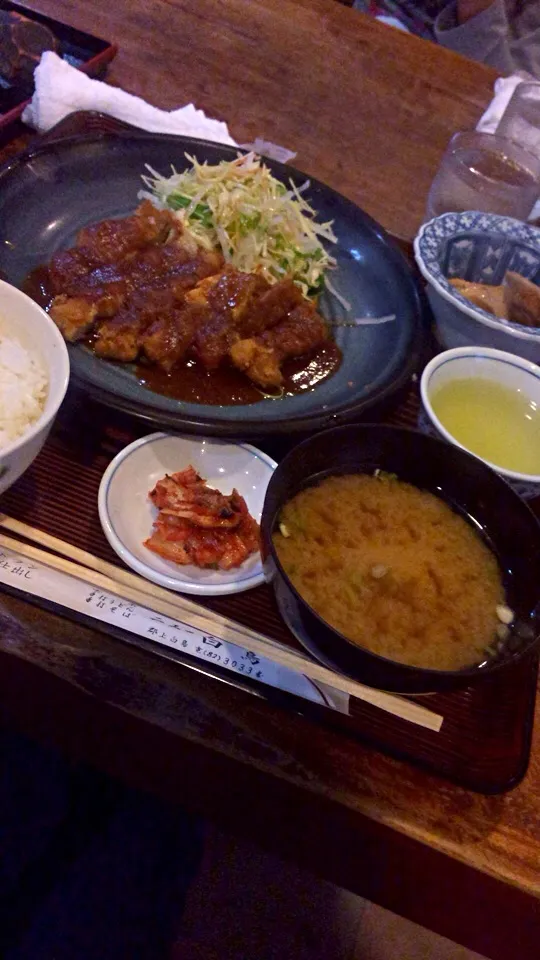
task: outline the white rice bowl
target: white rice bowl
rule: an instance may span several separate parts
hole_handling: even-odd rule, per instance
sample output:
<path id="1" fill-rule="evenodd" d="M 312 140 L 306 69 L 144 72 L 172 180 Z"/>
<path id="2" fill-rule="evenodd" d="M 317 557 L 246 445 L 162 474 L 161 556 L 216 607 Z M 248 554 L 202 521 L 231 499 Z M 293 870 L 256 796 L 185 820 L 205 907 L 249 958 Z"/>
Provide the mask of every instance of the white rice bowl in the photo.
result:
<path id="1" fill-rule="evenodd" d="M 53 321 L 41 307 L 23 292 L 5 281 L 0 280 L 0 494 L 7 490 L 28 468 L 42 448 L 64 398 L 69 380 L 69 356 L 63 337 Z"/>
<path id="2" fill-rule="evenodd" d="M 26 348 L 16 339 L 0 334 L 0 450 L 21 437 L 40 416 L 44 409 L 48 391 L 48 375 L 41 359 L 34 351 Z"/>

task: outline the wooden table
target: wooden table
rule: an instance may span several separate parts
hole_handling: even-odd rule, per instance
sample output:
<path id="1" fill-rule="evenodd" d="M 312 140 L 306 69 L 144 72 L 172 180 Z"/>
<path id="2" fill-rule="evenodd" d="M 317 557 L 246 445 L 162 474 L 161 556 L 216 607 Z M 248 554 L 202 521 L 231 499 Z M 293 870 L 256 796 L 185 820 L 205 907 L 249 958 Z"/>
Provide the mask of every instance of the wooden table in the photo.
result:
<path id="1" fill-rule="evenodd" d="M 0 601 L 0 704 L 7 721 L 115 774 L 189 806 L 389 908 L 495 959 L 538 957 L 540 925 L 540 730 L 535 734 L 530 770 L 524 782 L 509 795 L 487 798 L 464 791 L 289 714 L 280 713 L 238 691 L 16 600 L 4 597 Z M 426 192 L 448 138 L 455 130 L 473 126 L 490 98 L 494 72 L 379 24 L 331 0 L 121 0 L 33 0 L 26 5 L 120 44 L 120 51 L 110 70 L 109 80 L 167 109 L 191 100 L 211 115 L 228 120 L 231 132 L 241 143 L 258 135 L 297 150 L 297 166 L 351 197 L 395 234 L 410 241 L 421 218 Z"/>

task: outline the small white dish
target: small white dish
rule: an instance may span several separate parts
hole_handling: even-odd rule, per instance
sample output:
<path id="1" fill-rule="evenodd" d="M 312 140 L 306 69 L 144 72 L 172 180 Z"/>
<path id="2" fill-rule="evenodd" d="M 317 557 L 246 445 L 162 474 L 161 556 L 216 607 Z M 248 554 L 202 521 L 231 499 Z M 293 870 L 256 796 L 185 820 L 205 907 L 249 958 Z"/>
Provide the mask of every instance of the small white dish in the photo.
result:
<path id="1" fill-rule="evenodd" d="M 445 427 L 434 412 L 431 402 L 431 398 L 437 390 L 452 380 L 472 378 L 483 378 L 491 380 L 515 390 L 520 390 L 525 395 L 540 406 L 540 367 L 529 361 L 507 352 L 478 346 L 456 348 L 440 353 L 429 362 L 422 373 L 420 388 L 423 410 L 427 416 L 432 432 L 480 459 L 505 479 L 524 497 L 531 498 L 540 494 L 540 475 L 523 474 L 512 470 L 503 468 L 479 456 L 460 443 Z"/>
<path id="2" fill-rule="evenodd" d="M 121 559 L 137 573 L 155 583 L 174 591 L 205 596 L 225 595 L 242 592 L 265 582 L 260 554 L 251 555 L 240 567 L 225 571 L 198 568 L 194 565 L 182 566 L 166 560 L 147 549 L 142 543 L 151 535 L 153 522 L 158 512 L 149 499 L 148 493 L 165 474 L 177 472 L 191 465 L 206 479 L 209 485 L 228 495 L 234 487 L 245 499 L 250 513 L 260 523 L 267 486 L 276 465 L 275 461 L 252 445 L 205 438 L 154 433 L 130 444 L 113 459 L 102 478 L 98 499 L 100 521 L 109 543 Z"/>

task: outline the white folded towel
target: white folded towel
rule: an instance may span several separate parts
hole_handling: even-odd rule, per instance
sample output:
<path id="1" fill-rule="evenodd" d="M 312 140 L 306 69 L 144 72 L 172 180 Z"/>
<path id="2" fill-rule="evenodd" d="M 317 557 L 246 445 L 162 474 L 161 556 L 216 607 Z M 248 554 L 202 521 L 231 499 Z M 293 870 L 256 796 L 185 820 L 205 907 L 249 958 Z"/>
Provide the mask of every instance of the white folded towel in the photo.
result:
<path id="1" fill-rule="evenodd" d="M 497 79 L 494 85 L 495 95 L 488 107 L 478 122 L 476 129 L 481 132 L 492 133 L 496 132 L 499 123 L 517 86 L 523 82 L 530 82 L 534 80 L 531 76 L 525 73 L 518 73 L 507 77 Z"/>
<path id="2" fill-rule="evenodd" d="M 35 92 L 22 117 L 24 122 L 41 132 L 47 131 L 69 114 L 78 110 L 89 110 L 107 114 L 150 132 L 178 134 L 231 145 L 237 145 L 230 135 L 226 123 L 207 117 L 203 111 L 195 108 L 193 103 L 172 111 L 164 111 L 150 105 L 140 98 L 102 82 L 91 79 L 53 53 L 49 51 L 43 54 L 34 74 Z"/>

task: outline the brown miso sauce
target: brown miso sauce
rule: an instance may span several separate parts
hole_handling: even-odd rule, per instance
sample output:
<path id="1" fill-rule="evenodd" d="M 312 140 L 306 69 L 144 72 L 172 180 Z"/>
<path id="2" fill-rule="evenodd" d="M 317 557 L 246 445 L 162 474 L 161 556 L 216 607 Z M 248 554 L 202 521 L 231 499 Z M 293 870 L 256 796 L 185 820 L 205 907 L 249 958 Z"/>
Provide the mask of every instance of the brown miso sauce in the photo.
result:
<path id="1" fill-rule="evenodd" d="M 48 268 L 45 266 L 40 266 L 32 271 L 23 282 L 21 289 L 44 309 L 48 311 L 54 298 L 54 294 L 51 288 Z"/>
<path id="2" fill-rule="evenodd" d="M 310 354 L 285 361 L 282 368 L 284 379 L 282 388 L 265 392 L 263 388 L 258 388 L 243 374 L 231 366 L 224 366 L 208 372 L 196 359 L 187 359 L 180 363 L 169 374 L 159 367 L 141 362 L 131 367 L 140 383 L 149 390 L 181 401 L 209 405 L 245 405 L 259 402 L 270 397 L 292 396 L 312 390 L 338 370 L 342 359 L 341 349 L 330 339 L 325 345 Z M 48 267 L 42 266 L 32 271 L 22 285 L 22 290 L 47 311 L 54 297 L 50 285 Z M 93 347 L 94 335 L 92 333 L 80 343 L 89 349 Z"/>
<path id="3" fill-rule="evenodd" d="M 186 402 L 213 405 L 243 405 L 259 402 L 269 397 L 291 396 L 313 389 L 336 372 L 341 363 L 341 351 L 332 340 L 309 355 L 287 360 L 283 366 L 284 381 L 282 389 L 265 392 L 263 388 L 258 388 L 239 371 L 230 366 L 223 366 L 216 370 L 208 371 L 193 358 L 178 364 L 169 375 L 159 367 L 139 363 L 135 370 L 140 383 L 152 391 Z"/>

